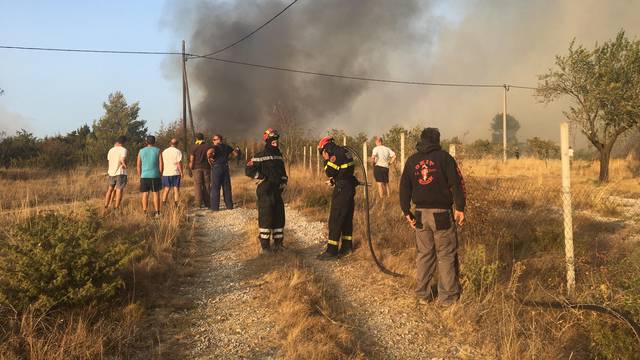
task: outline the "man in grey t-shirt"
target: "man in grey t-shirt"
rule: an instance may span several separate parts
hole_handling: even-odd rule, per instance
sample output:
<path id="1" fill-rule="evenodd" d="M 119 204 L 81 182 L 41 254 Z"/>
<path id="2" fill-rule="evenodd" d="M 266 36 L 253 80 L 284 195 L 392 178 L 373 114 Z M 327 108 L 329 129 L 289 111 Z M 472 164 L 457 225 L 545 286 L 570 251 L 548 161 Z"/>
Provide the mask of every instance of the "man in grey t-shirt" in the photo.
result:
<path id="1" fill-rule="evenodd" d="M 374 177 L 377 184 L 379 194 L 381 198 L 389 195 L 389 166 L 394 162 L 396 155 L 391 149 L 383 145 L 382 137 L 376 137 L 376 146 L 372 151 L 371 159 L 374 164 Z"/>

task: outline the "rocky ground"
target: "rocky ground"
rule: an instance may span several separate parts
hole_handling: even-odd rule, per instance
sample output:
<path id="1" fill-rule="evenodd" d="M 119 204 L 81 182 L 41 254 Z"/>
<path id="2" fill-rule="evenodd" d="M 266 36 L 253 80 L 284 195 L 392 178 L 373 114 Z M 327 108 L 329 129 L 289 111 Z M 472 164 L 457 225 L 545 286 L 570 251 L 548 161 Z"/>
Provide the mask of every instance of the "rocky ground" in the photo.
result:
<path id="1" fill-rule="evenodd" d="M 216 213 L 200 210 L 190 213 L 196 220 L 195 244 L 196 252 L 191 265 L 193 270 L 171 294 L 189 305 L 180 310 L 156 309 L 157 315 L 166 318 L 157 336 L 161 358 L 216 359 L 221 358 L 250 358 L 261 359 L 278 358 L 279 341 L 274 319 L 274 305 L 267 302 L 265 274 L 278 265 L 277 254 L 260 255 L 251 229 L 255 228 L 257 214 L 254 209 L 237 208 Z M 461 311 L 459 304 L 447 309 L 432 305 L 418 304 L 406 282 L 400 282 L 377 271 L 368 258 L 354 255 L 334 262 L 320 262 L 314 258 L 323 248 L 326 231 L 325 223 L 309 221 L 297 210 L 287 209 L 287 224 L 285 232 L 286 250 L 300 255 L 329 290 L 337 310 L 336 320 L 348 327 L 358 341 L 366 358 L 377 359 L 416 359 L 489 358 L 459 336 L 459 331 L 447 327 L 443 317 L 454 316 L 456 311 Z M 363 247 L 357 251 L 368 251 Z"/>

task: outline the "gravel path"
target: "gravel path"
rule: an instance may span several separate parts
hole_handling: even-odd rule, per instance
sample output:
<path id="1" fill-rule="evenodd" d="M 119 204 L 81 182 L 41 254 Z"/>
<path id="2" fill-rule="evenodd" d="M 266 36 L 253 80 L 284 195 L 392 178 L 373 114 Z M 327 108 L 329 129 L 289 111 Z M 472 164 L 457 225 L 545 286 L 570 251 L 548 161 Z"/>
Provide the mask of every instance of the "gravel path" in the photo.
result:
<path id="1" fill-rule="evenodd" d="M 277 358 L 278 345 L 272 310 L 265 300 L 263 275 L 274 265 L 268 257 L 258 255 L 256 244 L 248 246 L 250 240 L 247 228 L 256 221 L 256 210 L 235 209 L 217 213 L 195 210 L 198 253 L 194 260 L 194 275 L 177 290 L 175 296 L 193 299 L 194 306 L 187 310 L 169 315 L 179 324 L 188 324 L 189 330 L 177 326 L 170 331 L 181 338 L 171 353 L 190 359 L 246 358 L 259 359 Z M 326 225 L 322 222 L 308 221 L 300 212 L 288 208 L 285 232 L 285 246 L 303 256 L 332 294 L 340 321 L 350 328 L 361 345 L 366 357 L 372 359 L 418 359 L 487 358 L 453 336 L 455 332 L 443 325 L 441 318 L 447 310 L 418 305 L 411 290 L 404 284 L 377 271 L 369 259 L 354 255 L 338 261 L 326 262 L 317 261 L 314 256 L 322 250 L 325 241 Z M 357 251 L 368 251 L 365 247 Z"/>

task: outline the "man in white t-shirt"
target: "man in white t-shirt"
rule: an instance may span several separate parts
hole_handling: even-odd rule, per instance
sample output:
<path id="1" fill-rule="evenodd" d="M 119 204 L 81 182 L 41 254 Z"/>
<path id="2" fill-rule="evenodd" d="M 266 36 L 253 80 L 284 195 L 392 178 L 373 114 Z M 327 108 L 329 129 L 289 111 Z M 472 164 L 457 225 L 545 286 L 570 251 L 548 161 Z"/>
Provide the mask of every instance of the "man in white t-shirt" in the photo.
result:
<path id="1" fill-rule="evenodd" d="M 162 204 L 165 205 L 168 197 L 169 191 L 173 188 L 174 205 L 178 206 L 179 196 L 179 191 L 181 180 L 183 176 L 183 166 L 182 162 L 183 154 L 176 146 L 178 143 L 177 139 L 173 138 L 170 142 L 169 147 L 162 152 L 163 165 L 162 180 L 163 189 L 162 198 Z"/>
<path id="2" fill-rule="evenodd" d="M 115 198 L 114 208 L 119 210 L 123 197 L 124 189 L 127 183 L 127 167 L 126 163 L 127 151 L 124 145 L 127 141 L 126 136 L 120 136 L 117 139 L 113 147 L 109 150 L 107 155 L 108 165 L 108 188 L 105 197 L 105 203 L 104 207 L 106 211 L 114 198 Z"/>
<path id="3" fill-rule="evenodd" d="M 394 162 L 396 155 L 391 149 L 383 145 L 382 137 L 376 137 L 376 145 L 372 151 L 371 161 L 374 163 L 374 178 L 377 184 L 380 197 L 382 198 L 389 195 L 389 166 Z"/>

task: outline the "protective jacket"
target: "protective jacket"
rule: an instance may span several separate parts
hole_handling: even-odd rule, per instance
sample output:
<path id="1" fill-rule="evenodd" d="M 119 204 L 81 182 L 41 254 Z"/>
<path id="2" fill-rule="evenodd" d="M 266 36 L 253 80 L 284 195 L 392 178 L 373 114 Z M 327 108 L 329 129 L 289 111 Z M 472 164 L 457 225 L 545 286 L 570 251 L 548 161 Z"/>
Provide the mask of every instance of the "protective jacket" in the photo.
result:
<path id="1" fill-rule="evenodd" d="M 352 251 L 352 242 L 355 188 L 358 182 L 354 174 L 354 161 L 352 157 L 345 148 L 334 143 L 330 143 L 325 146 L 324 150 L 328 152 L 330 158 L 325 163 L 325 172 L 334 185 L 331 204 L 328 224 L 329 230 L 329 238 L 327 244 L 327 252 L 331 254 L 337 254 L 339 250 L 338 246 L 342 240 L 341 253 L 348 253 Z"/>
<path id="2" fill-rule="evenodd" d="M 286 185 L 288 180 L 282 155 L 278 148 L 267 144 L 263 150 L 255 155 L 247 164 L 245 171 L 246 175 L 257 180 L 258 184 L 256 191 L 257 198 L 258 218 L 261 246 L 267 250 L 269 247 L 269 239 L 272 237 L 276 246 L 281 246 L 283 239 L 283 230 L 285 223 L 285 217 L 284 204 L 282 198 L 282 192 Z"/>
<path id="3" fill-rule="evenodd" d="M 440 145 L 427 143 L 423 141 L 417 145 L 418 152 L 409 157 L 406 162 L 400 181 L 400 205 L 404 214 L 408 216 L 412 200 L 418 208 L 435 209 L 450 209 L 454 202 L 456 210 L 464 212 L 465 202 L 465 194 L 464 181 L 454 158 L 449 154 L 441 149 Z"/>

